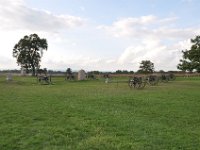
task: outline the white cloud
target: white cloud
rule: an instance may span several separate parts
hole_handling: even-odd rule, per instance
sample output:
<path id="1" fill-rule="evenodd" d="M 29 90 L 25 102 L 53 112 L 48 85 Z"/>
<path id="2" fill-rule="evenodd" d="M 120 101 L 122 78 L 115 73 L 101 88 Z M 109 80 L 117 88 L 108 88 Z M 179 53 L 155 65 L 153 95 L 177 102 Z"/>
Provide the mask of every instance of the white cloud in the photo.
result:
<path id="1" fill-rule="evenodd" d="M 56 32 L 62 29 L 67 29 L 81 26 L 86 23 L 85 22 L 86 20 L 82 18 L 74 16 L 68 15 L 60 15 L 54 14 L 48 11 L 30 8 L 26 6 L 22 0 L 13 1 L 9 0 L 1 0 L 0 3 L 0 19 L 1 25 L 0 29 L 3 30 L 15 30 L 20 29 L 24 30 L 24 29 L 40 31 L 52 32 Z"/>
<path id="2" fill-rule="evenodd" d="M 179 62 L 179 61 L 182 56 L 181 50 L 185 49 L 189 49 L 191 45 L 189 39 L 194 37 L 200 33 L 200 28 L 196 27 L 192 27 L 182 28 L 176 26 L 177 17 L 161 18 L 162 19 L 152 15 L 144 16 L 136 18 L 126 18 L 120 19 L 114 22 L 110 25 L 104 25 L 97 27 L 105 32 L 111 37 L 116 37 L 121 40 L 128 39 L 131 43 L 121 54 L 117 60 L 117 65 L 125 65 L 132 64 L 134 70 L 138 70 L 139 64 L 142 60 L 150 60 L 155 63 L 156 70 L 164 69 L 165 70 L 177 70 L 176 66 Z"/>
<path id="3" fill-rule="evenodd" d="M 186 48 L 190 48 L 190 41 L 188 40 L 180 42 L 167 46 L 160 41 L 158 40 L 152 40 L 148 39 L 150 40 L 145 40 L 140 43 L 127 47 L 118 57 L 110 58 L 90 57 L 92 56 L 79 55 L 73 56 L 73 55 L 60 57 L 59 55 L 54 55 L 54 59 L 48 59 L 52 57 L 47 57 L 43 59 L 42 64 L 45 64 L 46 67 L 52 69 L 65 69 L 69 67 L 73 68 L 74 70 L 78 70 L 82 68 L 86 70 L 93 70 L 110 71 L 114 71 L 119 69 L 124 70 L 132 70 L 136 71 L 139 69 L 139 65 L 142 60 L 150 60 L 154 63 L 156 71 L 157 70 L 176 70 L 176 66 L 179 62 L 179 58 L 180 59 L 182 55 L 181 50 Z"/>
<path id="4" fill-rule="evenodd" d="M 151 40 L 150 39 L 146 41 L 145 40 L 141 43 L 138 44 L 138 46 L 131 46 L 124 50 L 124 51 L 119 58 L 118 61 L 119 64 L 129 64 L 129 63 L 133 64 L 134 71 L 135 70 L 137 70 L 139 66 L 139 63 L 143 60 L 150 60 L 155 64 L 156 70 L 176 70 L 176 66 L 179 62 L 179 58 L 180 59 L 182 55 L 181 50 L 185 49 L 190 48 L 191 45 L 189 40 L 182 41 L 171 45 L 166 46 L 159 41 Z"/>
<path id="5" fill-rule="evenodd" d="M 93 57 L 80 56 L 74 57 L 70 59 L 69 57 L 65 56 L 63 58 L 59 57 L 59 59 L 48 59 L 48 58 L 43 60 L 42 63 L 43 65 L 44 63 L 46 67 L 50 69 L 54 69 L 63 70 L 68 68 L 69 67 L 73 69 L 74 70 L 84 69 L 87 70 L 98 70 L 107 71 L 112 70 L 117 66 L 114 66 L 114 60 L 111 61 L 103 58 Z"/>
<path id="6" fill-rule="evenodd" d="M 103 25 L 99 26 L 98 29 L 101 29 L 112 35 L 112 36 L 120 38 L 121 37 L 127 37 L 135 39 L 141 38 L 139 39 L 149 38 L 166 39 L 164 40 L 171 39 L 185 39 L 190 38 L 199 33 L 200 33 L 200 28 L 179 28 L 171 27 L 175 22 L 177 19 L 177 17 L 164 18 L 160 19 L 155 16 L 151 15 L 147 15 L 149 16 L 144 16 L 136 18 L 126 18 L 120 19 L 112 23 L 113 24 L 109 26 Z"/>
<path id="7" fill-rule="evenodd" d="M 9 57 L 1 56 L 0 54 L 0 70 L 3 69 L 1 70 L 6 69 L 4 70 L 11 69 L 16 69 L 16 64 L 14 60 L 13 62 L 13 59 Z"/>

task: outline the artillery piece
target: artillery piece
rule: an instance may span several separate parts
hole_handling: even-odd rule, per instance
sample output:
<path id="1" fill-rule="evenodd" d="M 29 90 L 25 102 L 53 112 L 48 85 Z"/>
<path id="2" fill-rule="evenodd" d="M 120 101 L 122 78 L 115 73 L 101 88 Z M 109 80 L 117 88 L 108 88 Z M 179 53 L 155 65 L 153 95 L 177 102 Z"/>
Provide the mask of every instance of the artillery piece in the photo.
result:
<path id="1" fill-rule="evenodd" d="M 141 89 L 143 89 L 145 87 L 146 83 L 146 81 L 144 81 L 142 77 L 135 77 L 137 76 L 133 77 L 134 78 L 130 79 L 128 83 L 130 88 Z"/>

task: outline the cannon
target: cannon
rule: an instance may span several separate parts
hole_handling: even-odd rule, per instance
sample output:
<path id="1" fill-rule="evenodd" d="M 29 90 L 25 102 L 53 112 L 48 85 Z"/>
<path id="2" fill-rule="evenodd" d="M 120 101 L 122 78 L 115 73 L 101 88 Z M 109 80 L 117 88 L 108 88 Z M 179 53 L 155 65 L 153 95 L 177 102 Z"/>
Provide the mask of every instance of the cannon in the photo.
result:
<path id="1" fill-rule="evenodd" d="M 130 78 L 128 84 L 130 88 L 141 89 L 143 89 L 146 85 L 146 81 L 144 81 L 142 77 L 133 77 L 131 80 Z"/>

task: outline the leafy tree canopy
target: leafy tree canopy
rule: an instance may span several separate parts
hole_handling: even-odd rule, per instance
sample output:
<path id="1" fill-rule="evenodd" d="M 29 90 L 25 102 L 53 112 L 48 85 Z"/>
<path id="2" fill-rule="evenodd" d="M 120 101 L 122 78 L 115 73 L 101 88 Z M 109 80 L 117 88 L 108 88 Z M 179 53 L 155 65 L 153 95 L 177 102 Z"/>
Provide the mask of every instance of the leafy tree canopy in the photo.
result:
<path id="1" fill-rule="evenodd" d="M 191 46 L 190 50 L 186 50 L 188 49 L 182 51 L 183 55 L 183 59 L 180 60 L 180 64 L 178 64 L 177 68 L 183 71 L 187 71 L 192 72 L 193 70 L 197 70 L 195 71 L 200 72 L 200 36 L 197 36 L 193 39 L 191 39 L 192 46 Z"/>
<path id="2" fill-rule="evenodd" d="M 67 68 L 66 73 L 68 74 L 66 75 L 71 75 L 72 73 L 72 72 L 71 68 Z"/>
<path id="3" fill-rule="evenodd" d="M 154 63 L 153 63 L 149 60 L 144 60 L 140 63 L 140 67 L 138 68 L 141 68 L 137 71 L 140 73 L 145 73 L 145 74 L 149 73 L 153 73 L 154 71 Z"/>
<path id="4" fill-rule="evenodd" d="M 27 71 L 30 70 L 32 71 L 32 75 L 35 76 L 35 69 L 40 67 L 41 56 L 42 57 L 44 49 L 45 50 L 47 50 L 48 46 L 47 41 L 46 39 L 42 39 L 36 34 L 32 34 L 28 36 L 27 35 L 20 39 L 18 43 L 16 44 L 15 45 L 13 49 L 13 58 L 14 56 L 17 60 L 18 65 L 19 65 L 27 70 Z"/>

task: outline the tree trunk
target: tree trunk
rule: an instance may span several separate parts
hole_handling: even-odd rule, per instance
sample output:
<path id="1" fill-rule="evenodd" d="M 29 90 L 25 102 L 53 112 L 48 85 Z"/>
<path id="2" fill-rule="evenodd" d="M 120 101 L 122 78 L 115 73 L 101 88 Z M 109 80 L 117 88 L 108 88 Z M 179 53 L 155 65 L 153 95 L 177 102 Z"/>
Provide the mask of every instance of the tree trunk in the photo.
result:
<path id="1" fill-rule="evenodd" d="M 31 67 L 32 65 L 32 76 L 35 76 L 35 67 L 32 63 Z"/>

